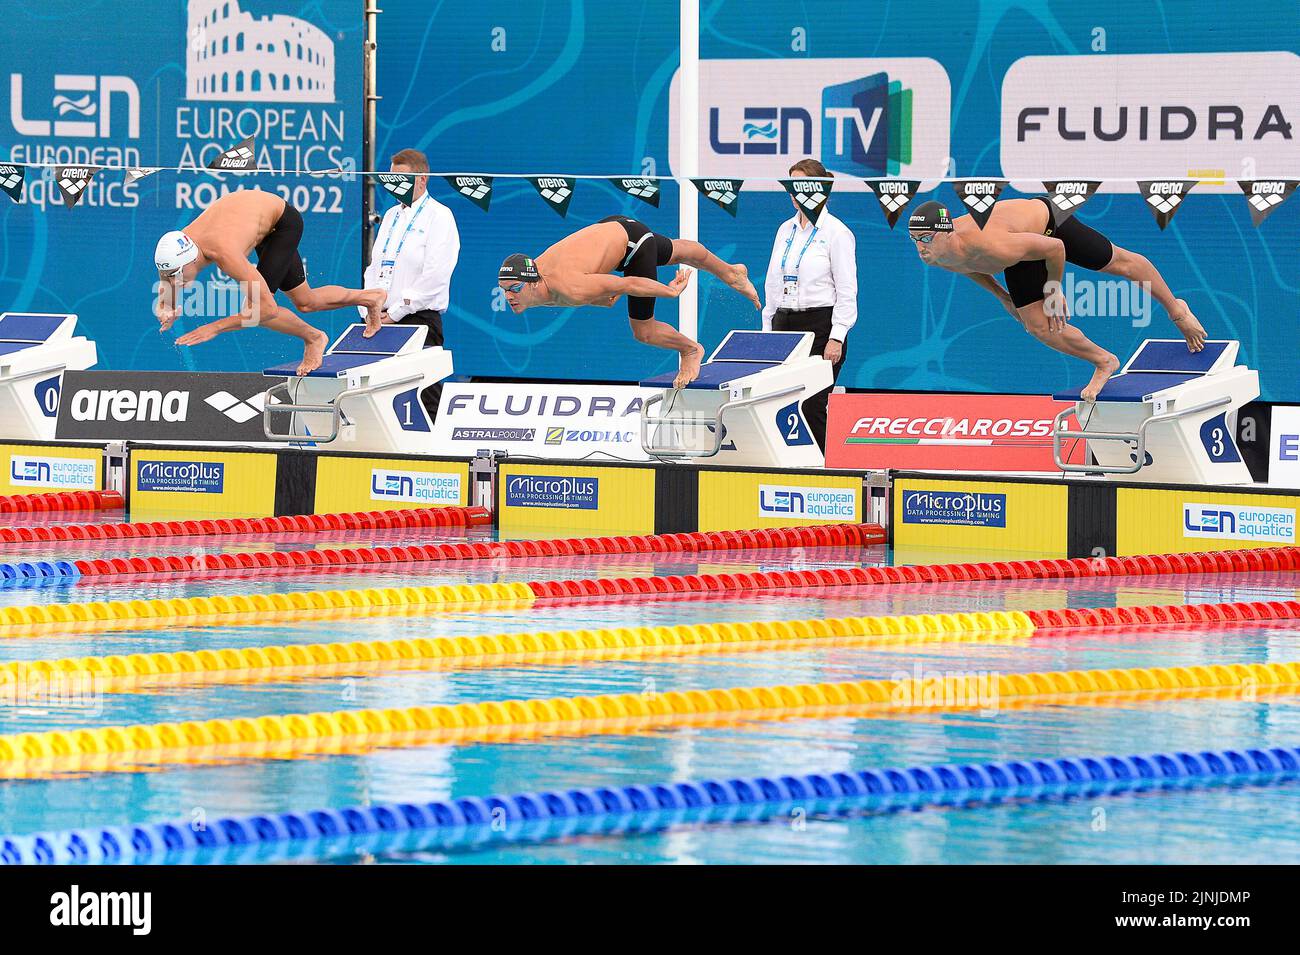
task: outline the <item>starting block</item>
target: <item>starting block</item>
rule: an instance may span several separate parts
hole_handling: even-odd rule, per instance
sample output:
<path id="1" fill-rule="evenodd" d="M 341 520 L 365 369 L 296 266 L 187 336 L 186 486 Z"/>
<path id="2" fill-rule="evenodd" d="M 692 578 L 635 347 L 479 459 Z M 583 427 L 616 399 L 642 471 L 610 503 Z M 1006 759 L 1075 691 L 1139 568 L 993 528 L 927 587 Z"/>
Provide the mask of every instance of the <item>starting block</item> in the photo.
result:
<path id="1" fill-rule="evenodd" d="M 267 389 L 262 426 L 268 440 L 326 446 L 339 450 L 404 453 L 432 453 L 431 423 L 419 397 L 420 390 L 448 377 L 453 369 L 451 353 L 441 347 L 423 348 L 427 330 L 422 324 L 405 327 L 399 324 L 383 326 L 371 339 L 363 336 L 365 324 L 352 324 L 328 349 L 319 368 L 301 377 L 294 362 L 264 370 L 264 376 L 287 379 Z M 289 430 L 279 433 L 273 426 L 274 415 L 291 415 Z"/>
<path id="2" fill-rule="evenodd" d="M 1203 351 L 1191 353 L 1183 340 L 1146 340 L 1118 373 L 1106 382 L 1093 405 L 1079 400 L 1080 389 L 1055 395 L 1055 399 L 1075 401 L 1077 405 L 1056 415 L 1053 432 L 1054 463 L 1064 471 L 1138 476 L 1135 480 L 1160 483 L 1245 484 L 1252 480 L 1234 439 L 1237 409 L 1260 395 L 1258 372 L 1237 364 L 1239 341 L 1205 341 Z M 1085 439 L 1096 464 L 1070 464 L 1063 460 L 1063 442 L 1073 439 Z M 1082 431 L 1066 430 L 1065 419 L 1073 413 L 1082 424 Z"/>
<path id="3" fill-rule="evenodd" d="M 6 313 L 0 314 L 0 435 L 7 439 L 54 441 L 64 370 L 86 370 L 97 362 L 97 350 L 94 341 L 73 334 L 78 320 L 75 314 Z"/>
<path id="4" fill-rule="evenodd" d="M 698 378 L 679 391 L 671 387 L 675 374 L 666 374 L 641 382 L 643 387 L 667 389 L 647 400 L 642 411 L 641 435 L 644 452 L 658 458 L 685 461 L 716 457 L 721 464 L 776 467 L 822 467 L 825 459 L 802 414 L 801 402 L 833 385 L 832 363 L 811 354 L 812 332 L 731 331 L 702 366 Z M 660 410 L 658 417 L 650 412 L 656 404 Z"/>

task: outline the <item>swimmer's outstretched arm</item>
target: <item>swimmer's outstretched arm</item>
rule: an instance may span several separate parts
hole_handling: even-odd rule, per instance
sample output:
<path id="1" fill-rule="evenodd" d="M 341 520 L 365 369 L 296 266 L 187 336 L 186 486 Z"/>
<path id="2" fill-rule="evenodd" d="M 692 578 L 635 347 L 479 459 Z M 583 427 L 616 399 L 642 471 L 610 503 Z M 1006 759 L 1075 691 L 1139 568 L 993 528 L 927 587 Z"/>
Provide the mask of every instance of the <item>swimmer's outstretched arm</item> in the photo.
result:
<path id="1" fill-rule="evenodd" d="M 982 273 L 963 273 L 977 285 L 994 295 L 1002 305 L 1006 311 L 1014 317 L 1019 317 L 1015 306 L 1009 294 L 996 279 L 989 275 Z"/>
<path id="2" fill-rule="evenodd" d="M 587 274 L 567 280 L 562 288 L 557 288 L 566 298 L 592 304 L 611 304 L 619 295 L 674 298 L 678 297 L 689 282 L 690 272 L 682 269 L 668 285 L 651 279 L 639 277 L 622 277 L 598 274 Z"/>

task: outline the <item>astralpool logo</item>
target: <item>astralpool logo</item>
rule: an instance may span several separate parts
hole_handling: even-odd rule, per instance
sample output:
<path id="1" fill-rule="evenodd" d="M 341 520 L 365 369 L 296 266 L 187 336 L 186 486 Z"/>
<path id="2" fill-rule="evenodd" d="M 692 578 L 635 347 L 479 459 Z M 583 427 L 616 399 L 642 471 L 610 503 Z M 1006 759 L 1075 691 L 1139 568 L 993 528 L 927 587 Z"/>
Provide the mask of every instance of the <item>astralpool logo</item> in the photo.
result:
<path id="1" fill-rule="evenodd" d="M 904 492 L 902 518 L 904 524 L 930 524 L 964 526 L 1005 527 L 1007 514 L 1006 494 L 1002 493 L 965 493 L 920 491 Z"/>
<path id="2" fill-rule="evenodd" d="M 793 159 L 816 155 L 831 170 L 861 177 L 942 174 L 949 154 L 950 84 L 942 65 L 927 58 L 772 60 L 705 60 L 700 63 L 702 100 L 699 137 L 702 144 L 701 175 L 732 175 L 740 178 L 782 176 Z M 675 116 L 669 120 L 673 138 L 679 125 Z M 677 97 L 672 95 L 670 111 L 676 109 Z M 670 144 L 674 156 L 677 145 L 675 138 Z"/>
<path id="3" fill-rule="evenodd" d="M 1183 507 L 1183 534 L 1185 538 L 1210 538 L 1292 544 L 1296 543 L 1296 513 L 1294 509 L 1214 504 L 1185 503 Z"/>
<path id="4" fill-rule="evenodd" d="M 855 489 L 787 486 L 759 485 L 759 516 L 770 518 L 812 518 L 816 519 L 852 521 L 857 519 L 857 493 Z"/>
<path id="5" fill-rule="evenodd" d="M 142 460 L 138 463 L 137 478 L 137 491 L 197 493 L 222 493 L 224 488 L 224 463 L 184 461 L 158 461 Z"/>
<path id="6" fill-rule="evenodd" d="M 599 505 L 599 479 L 574 476 L 552 475 L 527 475 L 514 477 L 507 480 L 506 495 L 506 505 L 513 507 L 532 507 L 554 509 L 572 509 L 595 510 Z"/>

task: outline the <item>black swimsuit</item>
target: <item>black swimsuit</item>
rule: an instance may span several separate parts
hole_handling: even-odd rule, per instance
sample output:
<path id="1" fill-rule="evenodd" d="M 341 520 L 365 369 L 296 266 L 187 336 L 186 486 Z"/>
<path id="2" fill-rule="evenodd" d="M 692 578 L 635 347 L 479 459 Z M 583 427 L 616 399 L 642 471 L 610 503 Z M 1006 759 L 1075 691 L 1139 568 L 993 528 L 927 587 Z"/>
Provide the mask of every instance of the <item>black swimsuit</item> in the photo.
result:
<path id="1" fill-rule="evenodd" d="M 1064 244 L 1067 261 L 1093 271 L 1100 271 L 1108 265 L 1113 257 L 1113 245 L 1105 236 L 1073 217 L 1058 225 L 1054 226 L 1054 213 L 1049 199 L 1044 196 L 1037 196 L 1048 208 L 1048 224 L 1044 232 L 1045 236 L 1058 238 Z M 1015 306 L 1019 308 L 1044 299 L 1043 287 L 1047 280 L 1047 268 L 1044 260 L 1027 260 L 1015 264 L 1003 271 L 1007 290 Z"/>
<path id="2" fill-rule="evenodd" d="M 624 227 L 628 237 L 627 252 L 616 270 L 627 276 L 657 279 L 657 267 L 670 263 L 673 249 L 672 240 L 652 232 L 648 227 L 639 221 L 625 216 L 613 215 L 599 221 L 602 222 L 617 222 Z M 651 297 L 628 296 L 629 318 L 636 320 L 647 320 L 653 318 L 655 300 Z"/>
<path id="3" fill-rule="evenodd" d="M 263 277 L 272 293 L 281 290 L 293 290 L 306 281 L 305 269 L 298 248 L 304 229 L 304 222 L 298 210 L 286 201 L 284 211 L 272 229 L 255 248 L 257 255 L 257 270 Z"/>

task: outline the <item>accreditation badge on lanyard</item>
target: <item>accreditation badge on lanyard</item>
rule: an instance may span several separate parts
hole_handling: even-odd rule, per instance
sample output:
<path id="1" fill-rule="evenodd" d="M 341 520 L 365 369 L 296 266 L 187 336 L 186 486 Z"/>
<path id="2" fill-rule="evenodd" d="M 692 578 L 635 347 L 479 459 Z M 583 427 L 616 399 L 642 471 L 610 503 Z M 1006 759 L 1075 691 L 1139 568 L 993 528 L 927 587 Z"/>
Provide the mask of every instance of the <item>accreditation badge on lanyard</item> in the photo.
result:
<path id="1" fill-rule="evenodd" d="M 396 217 L 393 226 L 386 239 L 380 254 L 380 263 L 377 278 L 378 285 L 386 290 L 391 286 L 396 261 L 409 234 L 414 225 L 420 211 L 428 198 L 427 194 L 416 206 L 411 209 L 410 217 L 398 245 L 391 258 L 388 257 L 388 249 L 397 226 Z"/>
<path id="2" fill-rule="evenodd" d="M 782 306 L 790 308 L 798 308 L 798 274 L 801 267 L 802 259 L 812 244 L 819 227 L 813 227 L 798 256 L 792 272 L 788 270 L 787 264 L 790 252 L 798 226 L 796 222 L 793 226 L 785 247 L 781 262 L 782 280 Z"/>

